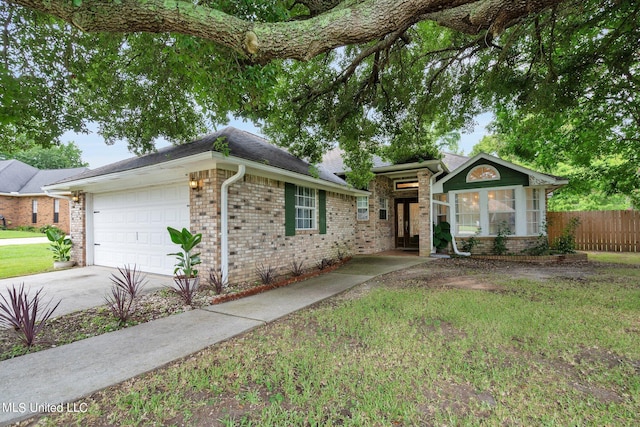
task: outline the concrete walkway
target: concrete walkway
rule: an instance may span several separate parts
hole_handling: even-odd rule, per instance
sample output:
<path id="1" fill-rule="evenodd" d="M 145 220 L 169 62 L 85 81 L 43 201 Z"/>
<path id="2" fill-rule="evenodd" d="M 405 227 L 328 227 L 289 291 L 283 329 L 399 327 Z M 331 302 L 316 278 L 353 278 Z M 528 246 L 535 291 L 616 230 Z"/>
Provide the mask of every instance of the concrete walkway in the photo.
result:
<path id="1" fill-rule="evenodd" d="M 96 391 L 136 376 L 272 321 L 347 290 L 376 276 L 425 262 L 424 257 L 358 256 L 338 270 L 262 294 L 187 312 L 47 350 L 0 362 L 0 427 L 34 415 L 32 407 L 72 402 Z"/>
<path id="2" fill-rule="evenodd" d="M 73 312 L 78 311 L 105 304 L 105 296 L 113 285 L 110 279 L 112 274 L 120 277 L 118 270 L 114 268 L 95 266 L 74 268 L 15 278 L 0 279 L 0 295 L 7 297 L 7 289 L 13 285 L 19 286 L 24 283 L 25 289 L 31 296 L 40 289 L 45 302 L 51 301 L 52 305 L 61 301 L 53 317 L 58 317 Z M 166 276 L 144 273 L 147 283 L 144 288 L 144 292 L 150 292 L 163 287 L 173 285 L 173 280 L 171 276 Z"/>

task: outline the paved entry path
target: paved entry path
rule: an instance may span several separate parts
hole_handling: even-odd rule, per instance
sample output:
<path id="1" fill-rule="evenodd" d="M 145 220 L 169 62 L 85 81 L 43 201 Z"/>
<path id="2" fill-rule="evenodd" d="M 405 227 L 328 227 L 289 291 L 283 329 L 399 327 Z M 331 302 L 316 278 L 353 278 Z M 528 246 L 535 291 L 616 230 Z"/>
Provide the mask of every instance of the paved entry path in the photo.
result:
<path id="1" fill-rule="evenodd" d="M 270 322 L 349 289 L 374 277 L 429 261 L 425 258 L 386 256 L 357 256 L 344 266 L 332 272 L 258 295 L 190 311 L 50 349 L 0 362 L 0 426 L 33 416 L 30 407 L 43 407 L 71 402 L 96 391 L 149 371 L 212 345 Z"/>

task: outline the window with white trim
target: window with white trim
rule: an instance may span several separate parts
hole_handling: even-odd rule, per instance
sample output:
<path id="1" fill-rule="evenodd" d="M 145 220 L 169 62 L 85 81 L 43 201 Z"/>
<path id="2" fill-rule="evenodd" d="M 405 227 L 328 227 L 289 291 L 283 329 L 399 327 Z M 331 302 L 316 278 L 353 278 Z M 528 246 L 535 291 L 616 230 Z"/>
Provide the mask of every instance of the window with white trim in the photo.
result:
<path id="1" fill-rule="evenodd" d="M 369 200 L 368 196 L 357 196 L 357 220 L 363 221 L 369 220 Z"/>
<path id="2" fill-rule="evenodd" d="M 379 199 L 379 219 L 381 220 L 385 220 L 389 219 L 388 214 L 389 205 L 389 201 L 388 198 L 384 198 L 382 197 L 380 198 Z"/>
<path id="3" fill-rule="evenodd" d="M 513 233 L 515 232 L 516 222 L 516 212 L 515 189 L 507 189 L 505 190 L 491 190 L 487 192 L 488 199 L 489 229 L 489 235 L 497 235 L 500 228 L 504 228 L 506 227 Z"/>
<path id="4" fill-rule="evenodd" d="M 53 204 L 54 209 L 53 216 L 53 221 L 54 223 L 58 223 L 59 221 L 60 201 L 60 200 L 56 198 L 56 199 L 53 200 L 54 203 Z"/>
<path id="5" fill-rule="evenodd" d="M 455 235 L 464 237 L 465 236 L 474 236 L 480 229 L 480 192 L 465 192 L 455 194 L 456 224 Z"/>
<path id="6" fill-rule="evenodd" d="M 295 201 L 295 221 L 297 230 L 311 230 L 316 228 L 316 194 L 315 189 L 306 187 L 296 186 Z"/>
<path id="7" fill-rule="evenodd" d="M 37 223 L 38 203 L 38 201 L 37 199 L 33 199 L 32 202 L 32 223 L 35 224 Z"/>
<path id="8" fill-rule="evenodd" d="M 468 173 L 466 178 L 466 182 L 476 182 L 487 181 L 500 180 L 500 175 L 497 169 L 490 165 L 479 165 L 473 169 Z"/>
<path id="9" fill-rule="evenodd" d="M 541 230 L 542 214 L 542 205 L 540 197 L 543 193 L 540 189 L 532 188 L 527 188 L 526 191 L 527 221 L 527 234 L 532 235 L 540 234 Z"/>

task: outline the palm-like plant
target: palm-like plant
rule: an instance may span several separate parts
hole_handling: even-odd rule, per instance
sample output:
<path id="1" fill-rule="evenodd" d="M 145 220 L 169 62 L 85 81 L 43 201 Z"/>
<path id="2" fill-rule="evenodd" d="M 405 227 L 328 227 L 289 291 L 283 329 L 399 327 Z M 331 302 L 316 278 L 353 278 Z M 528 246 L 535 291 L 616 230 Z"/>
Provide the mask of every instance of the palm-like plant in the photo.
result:
<path id="1" fill-rule="evenodd" d="M 202 233 L 193 234 L 185 228 L 180 231 L 171 227 L 167 227 L 170 236 L 173 243 L 180 245 L 181 252 L 167 254 L 170 255 L 176 256 L 177 260 L 176 267 L 173 274 L 177 274 L 181 269 L 185 277 L 196 277 L 199 271 L 193 268 L 201 263 L 200 253 L 192 254 L 191 252 L 201 241 L 202 237 Z"/>

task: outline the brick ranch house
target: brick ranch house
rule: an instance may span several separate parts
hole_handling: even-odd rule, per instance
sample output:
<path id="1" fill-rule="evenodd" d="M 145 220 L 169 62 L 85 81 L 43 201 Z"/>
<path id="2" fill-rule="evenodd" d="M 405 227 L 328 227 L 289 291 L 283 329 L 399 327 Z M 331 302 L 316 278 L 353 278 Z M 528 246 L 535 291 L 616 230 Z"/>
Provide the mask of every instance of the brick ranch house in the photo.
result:
<path id="1" fill-rule="evenodd" d="M 165 274 L 173 274 L 174 257 L 166 255 L 177 250 L 170 240 L 166 227 L 187 228 L 204 236 L 201 243 L 202 273 L 217 268 L 232 282 L 256 280 L 256 266 L 261 265 L 286 269 L 293 260 L 303 261 L 306 267 L 314 266 L 323 258 L 334 258 L 339 250 L 357 254 L 367 254 L 396 249 L 417 250 L 420 257 L 432 254 L 432 220 L 449 220 L 458 236 L 463 237 L 479 231 L 489 239 L 498 219 L 507 221 L 518 238 L 536 240 L 545 216 L 545 194 L 568 181 L 532 171 L 484 154 L 471 159 L 448 154 L 441 160 L 394 165 L 376 159 L 373 171 L 376 175 L 366 191 L 350 187 L 344 179 L 345 172 L 339 149 L 328 153 L 323 163 L 315 168 L 255 135 L 228 127 L 191 143 L 162 149 L 154 153 L 122 161 L 80 174 L 45 187 L 50 194 L 78 198 L 71 206 L 71 237 L 74 243 L 73 258 L 80 265 L 101 265 L 115 267 L 134 263 L 143 271 Z"/>
<path id="2" fill-rule="evenodd" d="M 78 168 L 41 170 L 14 159 L 12 160 L 0 160 L 0 215 L 5 219 L 0 221 L 0 226 L 4 225 L 9 228 L 14 228 L 20 226 L 33 226 L 39 228 L 46 225 L 54 225 L 68 233 L 70 229 L 70 203 L 67 197 L 50 197 L 42 190 L 42 186 L 79 174 L 88 168 Z"/>

